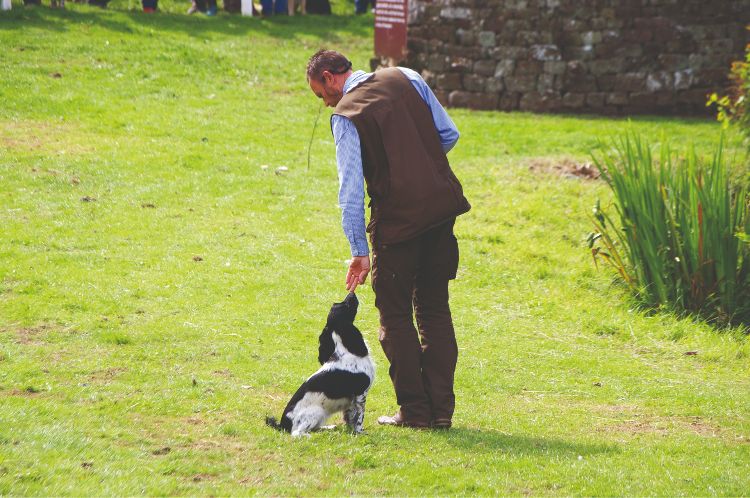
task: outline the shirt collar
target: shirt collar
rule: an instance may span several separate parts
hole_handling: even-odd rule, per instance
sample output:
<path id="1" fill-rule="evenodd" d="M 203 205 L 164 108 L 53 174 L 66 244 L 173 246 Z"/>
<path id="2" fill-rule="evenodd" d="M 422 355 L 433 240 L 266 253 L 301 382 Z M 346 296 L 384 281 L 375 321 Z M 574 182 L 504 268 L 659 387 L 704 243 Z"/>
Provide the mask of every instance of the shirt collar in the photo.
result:
<path id="1" fill-rule="evenodd" d="M 367 79 L 373 74 L 371 73 L 366 73 L 361 70 L 359 70 L 352 73 L 345 81 L 343 89 L 343 93 L 345 94 L 352 89 Z"/>

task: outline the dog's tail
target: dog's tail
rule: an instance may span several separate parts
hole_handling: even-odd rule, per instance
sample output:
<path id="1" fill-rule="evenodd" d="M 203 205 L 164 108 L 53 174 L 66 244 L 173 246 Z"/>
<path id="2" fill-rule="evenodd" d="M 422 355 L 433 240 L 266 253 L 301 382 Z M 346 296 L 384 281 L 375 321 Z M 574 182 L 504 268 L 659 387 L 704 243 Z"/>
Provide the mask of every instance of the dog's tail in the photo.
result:
<path id="1" fill-rule="evenodd" d="M 267 416 L 265 420 L 267 425 L 272 428 L 276 430 L 284 432 L 288 432 L 286 428 L 281 424 L 278 423 L 275 417 L 271 417 Z"/>

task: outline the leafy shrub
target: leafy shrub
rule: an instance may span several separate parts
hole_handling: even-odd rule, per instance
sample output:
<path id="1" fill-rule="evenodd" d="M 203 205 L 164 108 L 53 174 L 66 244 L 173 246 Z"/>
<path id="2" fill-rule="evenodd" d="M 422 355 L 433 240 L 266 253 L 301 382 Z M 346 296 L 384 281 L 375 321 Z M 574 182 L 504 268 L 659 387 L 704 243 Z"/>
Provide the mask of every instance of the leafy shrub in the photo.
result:
<path id="1" fill-rule="evenodd" d="M 638 136 L 626 135 L 615 142 L 614 150 L 593 159 L 602 176 L 614 193 L 619 225 L 597 203 L 591 218 L 596 230 L 589 235 L 589 243 L 595 263 L 599 258 L 614 267 L 643 304 L 654 307 L 664 307 L 678 311 L 697 312 L 720 323 L 750 323 L 750 197 L 743 188 L 733 187 L 730 180 L 730 166 L 723 156 L 723 142 L 719 144 L 710 160 L 699 159 L 693 148 L 682 160 L 664 143 L 657 158 L 653 157 L 651 147 Z"/>
<path id="2" fill-rule="evenodd" d="M 747 138 L 750 144 L 750 44 L 746 46 L 745 61 L 738 61 L 733 63 L 730 72 L 731 87 L 729 94 L 721 97 L 716 93 L 711 94 L 706 106 L 717 105 L 717 119 L 721 122 L 723 126 L 727 126 L 731 123 L 736 123 Z"/>

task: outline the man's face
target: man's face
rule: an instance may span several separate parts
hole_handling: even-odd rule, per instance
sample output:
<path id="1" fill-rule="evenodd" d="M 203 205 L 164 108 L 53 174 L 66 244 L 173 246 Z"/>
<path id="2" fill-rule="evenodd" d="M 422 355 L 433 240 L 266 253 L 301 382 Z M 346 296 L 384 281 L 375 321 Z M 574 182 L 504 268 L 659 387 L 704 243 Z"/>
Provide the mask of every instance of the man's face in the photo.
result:
<path id="1" fill-rule="evenodd" d="M 326 106 L 331 107 L 335 107 L 343 96 L 343 88 L 339 88 L 339 86 L 343 87 L 343 85 L 339 85 L 333 74 L 328 71 L 324 71 L 322 74 L 323 82 L 314 78 L 309 80 L 310 88 L 317 97 L 322 99 Z"/>

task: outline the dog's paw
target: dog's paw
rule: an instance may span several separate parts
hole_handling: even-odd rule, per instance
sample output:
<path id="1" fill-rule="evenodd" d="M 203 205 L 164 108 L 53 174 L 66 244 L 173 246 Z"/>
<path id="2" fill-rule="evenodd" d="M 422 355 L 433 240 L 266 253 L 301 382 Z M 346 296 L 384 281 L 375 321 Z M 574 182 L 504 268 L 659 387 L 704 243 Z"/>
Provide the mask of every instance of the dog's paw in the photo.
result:
<path id="1" fill-rule="evenodd" d="M 320 431 L 328 431 L 336 429 L 337 426 L 335 425 L 324 425 L 319 428 Z"/>

